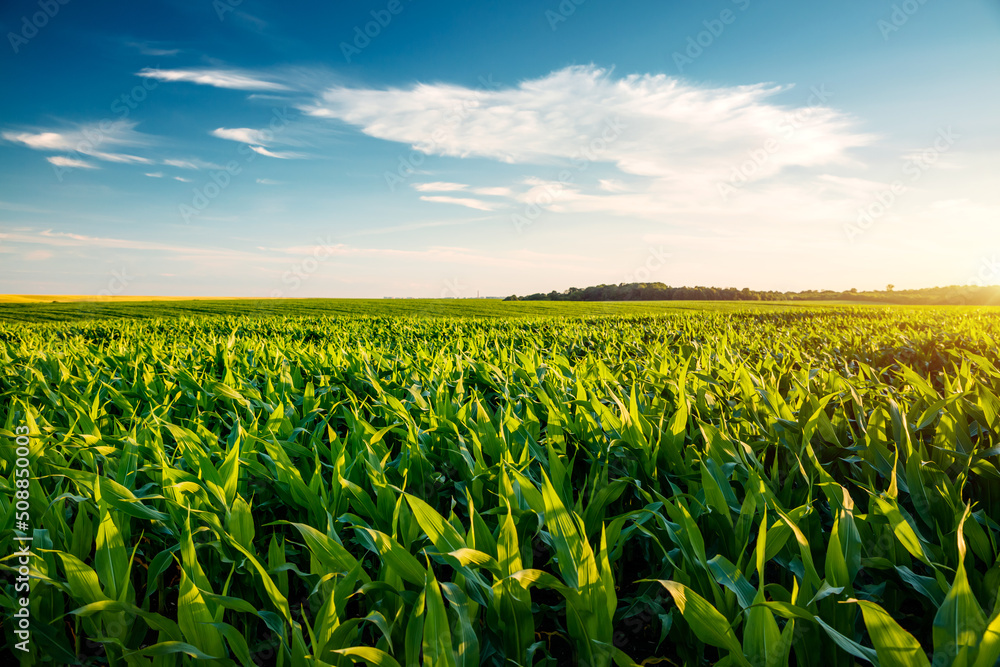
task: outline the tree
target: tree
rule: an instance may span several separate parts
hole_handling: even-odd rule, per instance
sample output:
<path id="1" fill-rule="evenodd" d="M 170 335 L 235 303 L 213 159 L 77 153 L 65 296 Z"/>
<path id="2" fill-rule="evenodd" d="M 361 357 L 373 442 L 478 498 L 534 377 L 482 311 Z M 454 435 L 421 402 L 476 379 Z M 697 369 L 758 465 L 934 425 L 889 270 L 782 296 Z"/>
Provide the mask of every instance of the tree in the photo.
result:
<path id="1" fill-rule="evenodd" d="M 895 286 L 894 284 L 888 284 L 886 290 L 886 291 L 891 292 L 894 290 Z"/>

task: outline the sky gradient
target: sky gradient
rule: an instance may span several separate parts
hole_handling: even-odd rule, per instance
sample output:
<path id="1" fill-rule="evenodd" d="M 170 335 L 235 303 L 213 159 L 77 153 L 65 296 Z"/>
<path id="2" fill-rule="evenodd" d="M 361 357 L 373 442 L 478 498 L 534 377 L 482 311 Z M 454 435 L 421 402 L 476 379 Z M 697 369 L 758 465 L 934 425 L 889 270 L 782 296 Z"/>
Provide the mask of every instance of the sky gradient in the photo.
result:
<path id="1" fill-rule="evenodd" d="M 283 5 L 252 0 L 106 2 L 11 0 L 0 8 L 0 206 L 0 293 L 324 297 L 444 297 L 497 296 L 635 281 L 779 290 L 872 288 L 1000 283 L 1000 76 L 1000 3 L 992 0 L 845 0 L 835 3 L 802 3 L 789 0 L 456 2 L 413 0 Z"/>

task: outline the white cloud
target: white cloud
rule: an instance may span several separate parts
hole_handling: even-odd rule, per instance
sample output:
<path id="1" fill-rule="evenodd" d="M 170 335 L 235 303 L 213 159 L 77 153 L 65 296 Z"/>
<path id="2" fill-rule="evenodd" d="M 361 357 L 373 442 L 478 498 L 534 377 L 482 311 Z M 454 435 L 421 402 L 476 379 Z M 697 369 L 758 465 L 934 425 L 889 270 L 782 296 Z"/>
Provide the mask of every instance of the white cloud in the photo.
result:
<path id="1" fill-rule="evenodd" d="M 151 159 L 131 154 L 104 150 L 109 147 L 142 147 L 151 143 L 147 136 L 135 131 L 136 123 L 123 121 L 97 123 L 80 125 L 73 129 L 30 131 L 6 131 L 2 133 L 3 139 L 40 151 L 63 151 L 68 155 L 46 159 L 53 164 L 64 167 L 93 167 L 82 158 L 87 157 L 109 162 L 128 164 L 154 164 Z"/>
<path id="2" fill-rule="evenodd" d="M 46 160 L 57 167 L 70 168 L 81 168 L 94 169 L 98 168 L 97 166 L 82 160 L 60 156 L 51 156 L 46 158 Z"/>
<path id="3" fill-rule="evenodd" d="M 271 186 L 276 185 L 282 184 L 278 181 L 270 179 L 264 178 L 259 178 L 255 180 L 258 184 Z"/>
<path id="4" fill-rule="evenodd" d="M 199 169 L 198 165 L 191 161 L 186 160 L 172 159 L 165 159 L 163 162 L 164 165 L 171 166 L 179 168 L 192 169 Z"/>
<path id="5" fill-rule="evenodd" d="M 178 181 L 188 183 L 188 182 L 192 182 L 192 179 L 178 176 L 174 176 L 174 179 Z"/>
<path id="6" fill-rule="evenodd" d="M 620 193 L 629 191 L 629 187 L 619 179 L 599 179 L 599 189 L 606 192 Z"/>
<path id="7" fill-rule="evenodd" d="M 269 143 L 270 139 L 270 134 L 265 131 L 248 128 L 218 128 L 212 131 L 211 135 L 221 138 L 248 144 L 254 144 L 261 145 Z"/>
<path id="8" fill-rule="evenodd" d="M 34 134 L 26 132 L 4 132 L 2 135 L 5 140 L 24 144 L 28 147 L 37 150 L 71 150 L 73 138 L 65 134 L 54 132 L 42 132 Z"/>
<path id="9" fill-rule="evenodd" d="M 723 171 L 771 138 L 783 140 L 783 149 L 770 159 L 772 173 L 788 166 L 809 166 L 843 160 L 846 149 L 866 144 L 869 138 L 851 131 L 851 119 L 825 106 L 793 110 L 767 101 L 782 88 L 768 85 L 704 88 L 663 75 L 632 75 L 614 80 L 607 71 L 593 67 L 570 67 L 504 90 L 483 91 L 443 84 L 420 84 L 408 89 L 375 90 L 337 87 L 326 90 L 306 112 L 355 124 L 371 136 L 410 144 L 427 153 L 454 156 L 482 156 L 506 161 L 547 163 L 555 159 L 584 157 L 592 143 L 605 143 L 598 160 L 617 164 L 624 173 L 661 177 L 681 175 L 693 168 L 705 171 Z"/>
<path id="10" fill-rule="evenodd" d="M 497 205 L 472 198 L 459 198 L 447 196 L 421 196 L 420 200 L 431 202 L 452 204 L 464 206 L 478 210 L 489 211 L 496 210 Z"/>
<path id="11" fill-rule="evenodd" d="M 148 177 L 155 178 L 162 178 L 164 174 L 161 172 L 150 172 L 144 174 Z"/>
<path id="12" fill-rule="evenodd" d="M 266 80 L 255 75 L 238 70 L 212 69 L 181 69 L 165 70 L 150 68 L 144 68 L 136 75 L 167 82 L 187 82 L 227 89 L 267 91 L 284 91 L 291 90 L 286 86 L 276 82 Z"/>
<path id="13" fill-rule="evenodd" d="M 464 184 L 449 182 L 430 182 L 428 183 L 422 183 L 414 184 L 413 188 L 422 192 L 435 192 L 462 191 L 468 189 L 469 186 Z"/>
<path id="14" fill-rule="evenodd" d="M 278 152 L 272 151 L 262 146 L 258 146 L 250 145 L 250 149 L 259 154 L 269 157 L 281 159 L 294 159 L 304 157 L 300 154 L 291 152 Z"/>
<path id="15" fill-rule="evenodd" d="M 209 162 L 196 158 L 191 159 L 166 159 L 162 160 L 162 164 L 178 168 L 194 170 L 205 169 L 223 169 L 226 167 L 212 162 Z"/>
<path id="16" fill-rule="evenodd" d="M 508 197 L 512 196 L 513 192 L 509 187 L 480 187 L 478 188 L 473 188 L 472 191 L 477 194 L 487 196 L 493 196 Z"/>
<path id="17" fill-rule="evenodd" d="M 773 97 L 790 89 L 768 84 L 709 88 L 663 75 L 632 75 L 616 78 L 608 71 L 591 66 L 566 68 L 506 89 L 480 90 L 445 84 L 422 84 L 386 90 L 330 87 L 302 110 L 309 115 L 343 121 L 374 137 L 404 143 L 427 154 L 460 157 L 483 157 L 509 163 L 544 166 L 547 178 L 504 192 L 498 187 L 472 192 L 511 197 L 527 205 L 539 197 L 555 200 L 548 208 L 567 212 L 590 211 L 663 218 L 665 213 L 711 209 L 724 202 L 719 190 L 744 169 L 727 209 L 734 215 L 745 213 L 746 206 L 760 206 L 759 195 L 812 193 L 807 199 L 817 205 L 816 170 L 856 165 L 850 151 L 875 139 L 856 130 L 854 118 L 829 107 L 804 103 L 797 107 L 775 103 Z"/>
<path id="18" fill-rule="evenodd" d="M 248 145 L 250 149 L 264 156 L 281 159 L 295 159 L 307 157 L 299 153 L 273 151 L 267 146 L 275 142 L 275 132 L 268 130 L 261 130 L 249 128 L 217 128 L 210 133 L 215 137 L 239 142 Z"/>
<path id="19" fill-rule="evenodd" d="M 422 192 L 462 192 L 466 191 L 485 196 L 512 197 L 513 191 L 507 187 L 471 187 L 465 184 L 450 182 L 442 182 L 437 182 L 419 183 L 412 186 L 415 190 Z"/>
<path id="20" fill-rule="evenodd" d="M 98 151 L 93 151 L 88 154 L 98 159 L 112 162 L 128 164 L 154 164 L 153 160 L 146 158 L 129 154 L 113 153 L 109 153 Z"/>

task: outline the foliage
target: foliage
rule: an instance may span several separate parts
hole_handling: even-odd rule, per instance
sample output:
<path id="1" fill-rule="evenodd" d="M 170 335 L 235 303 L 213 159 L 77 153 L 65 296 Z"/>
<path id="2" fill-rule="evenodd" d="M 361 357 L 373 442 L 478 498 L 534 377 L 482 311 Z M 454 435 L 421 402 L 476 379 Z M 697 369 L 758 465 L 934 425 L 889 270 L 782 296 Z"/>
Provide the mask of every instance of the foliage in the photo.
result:
<path id="1" fill-rule="evenodd" d="M 628 665 L 641 662 L 686 665 L 994 665 L 999 655 L 1000 371 L 995 364 L 1000 318 L 985 310 L 744 310 L 591 317 L 466 318 L 229 316 L 0 326 L 1 549 L 14 553 L 14 429 L 30 428 L 33 656 L 37 663 L 160 666 L 214 662 L 221 665 Z M 0 598 L 7 619 L 18 597 L 9 578 Z"/>
<path id="2" fill-rule="evenodd" d="M 891 283 L 884 291 L 859 292 L 856 288 L 842 292 L 830 290 L 810 290 L 795 292 L 695 286 L 691 287 L 671 287 L 659 282 L 648 283 L 621 283 L 617 285 L 598 285 L 581 289 L 572 287 L 563 292 L 538 293 L 522 297 L 513 295 L 504 300 L 513 301 L 660 301 L 664 300 L 741 301 L 846 301 L 910 305 L 1000 305 L 1000 286 L 953 286 L 897 291 Z"/>

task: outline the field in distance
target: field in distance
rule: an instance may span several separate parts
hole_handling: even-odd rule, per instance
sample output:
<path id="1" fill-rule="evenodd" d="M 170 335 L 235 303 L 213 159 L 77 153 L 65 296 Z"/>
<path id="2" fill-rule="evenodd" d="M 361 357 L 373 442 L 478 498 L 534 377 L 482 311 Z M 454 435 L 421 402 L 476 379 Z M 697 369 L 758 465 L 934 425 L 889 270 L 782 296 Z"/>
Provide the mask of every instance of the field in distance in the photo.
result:
<path id="1" fill-rule="evenodd" d="M 345 316 L 369 315 L 376 316 L 467 316 L 474 317 L 635 315 L 697 310 L 720 312 L 730 312 L 752 309 L 770 311 L 810 308 L 840 308 L 852 306 L 874 308 L 887 306 L 847 302 L 667 301 L 579 302 L 527 301 L 511 302 L 489 299 L 275 299 L 155 297 L 24 296 L 0 295 L 0 322 L 56 322 L 100 318 L 145 319 L 155 317 L 186 317 L 204 315 L 239 316 L 320 316 L 324 315 Z"/>

